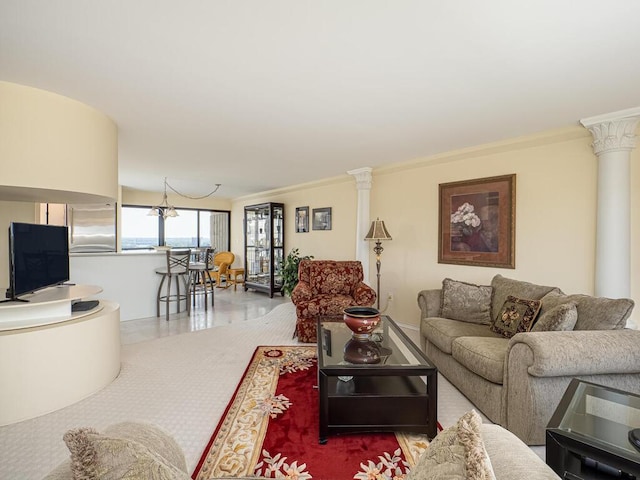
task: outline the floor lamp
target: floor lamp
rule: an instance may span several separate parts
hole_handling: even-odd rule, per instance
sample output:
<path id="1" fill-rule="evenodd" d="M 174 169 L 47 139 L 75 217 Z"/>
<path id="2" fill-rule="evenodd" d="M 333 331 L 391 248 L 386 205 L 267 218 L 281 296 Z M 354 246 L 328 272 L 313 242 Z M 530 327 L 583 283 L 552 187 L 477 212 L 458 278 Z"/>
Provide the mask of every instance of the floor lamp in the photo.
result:
<path id="1" fill-rule="evenodd" d="M 373 249 L 376 255 L 377 283 L 377 308 L 380 309 L 380 269 L 381 265 L 380 258 L 383 251 L 382 240 L 392 240 L 392 238 L 385 226 L 384 222 L 378 218 L 372 222 L 370 229 L 365 238 L 365 240 L 374 240 L 376 243 L 374 249 Z"/>

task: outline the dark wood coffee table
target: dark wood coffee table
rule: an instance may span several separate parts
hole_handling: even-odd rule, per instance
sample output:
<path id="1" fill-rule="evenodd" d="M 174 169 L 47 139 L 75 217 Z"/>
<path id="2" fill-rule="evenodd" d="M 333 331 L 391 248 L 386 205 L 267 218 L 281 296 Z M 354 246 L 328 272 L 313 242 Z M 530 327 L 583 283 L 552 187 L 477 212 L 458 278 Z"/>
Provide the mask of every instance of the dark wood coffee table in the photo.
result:
<path id="1" fill-rule="evenodd" d="M 318 327 L 319 441 L 326 444 L 329 434 L 361 432 L 397 431 L 421 433 L 433 438 L 437 432 L 437 370 L 389 316 L 382 316 L 381 323 L 374 333 L 371 342 L 358 342 L 352 338 L 352 333 L 344 323 L 319 320 Z M 381 357 L 379 363 L 359 363 L 370 362 L 377 357 Z"/>

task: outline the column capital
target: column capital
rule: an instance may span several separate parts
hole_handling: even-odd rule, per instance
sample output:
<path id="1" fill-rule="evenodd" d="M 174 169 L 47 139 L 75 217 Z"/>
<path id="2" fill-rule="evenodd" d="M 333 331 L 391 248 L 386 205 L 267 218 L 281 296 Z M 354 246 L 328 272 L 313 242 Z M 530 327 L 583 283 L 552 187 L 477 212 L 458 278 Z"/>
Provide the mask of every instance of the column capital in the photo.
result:
<path id="1" fill-rule="evenodd" d="M 580 120 L 581 124 L 590 131 L 594 139 L 592 145 L 594 152 L 598 156 L 603 153 L 619 151 L 630 151 L 634 149 L 636 145 L 636 138 L 635 131 L 640 119 L 640 108 L 636 108 L 588 118 Z"/>
<path id="2" fill-rule="evenodd" d="M 358 190 L 370 190 L 372 185 L 372 168 L 368 167 L 364 167 L 357 169 L 347 171 L 348 174 L 354 176 L 356 182 L 356 186 Z"/>

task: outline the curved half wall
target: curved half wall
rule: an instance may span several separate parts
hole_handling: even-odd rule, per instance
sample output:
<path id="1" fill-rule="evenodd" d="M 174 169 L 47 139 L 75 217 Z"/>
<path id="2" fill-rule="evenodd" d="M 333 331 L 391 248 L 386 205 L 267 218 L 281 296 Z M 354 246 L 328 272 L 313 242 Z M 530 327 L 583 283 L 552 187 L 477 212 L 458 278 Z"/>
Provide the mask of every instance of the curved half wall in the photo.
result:
<path id="1" fill-rule="evenodd" d="M 0 200 L 61 203 L 90 202 L 108 202 L 118 198 L 118 149 L 117 126 L 109 117 L 87 105 L 60 95 L 34 88 L 7 82 L 0 82 L 0 162 L 2 166 L 0 185 Z"/>

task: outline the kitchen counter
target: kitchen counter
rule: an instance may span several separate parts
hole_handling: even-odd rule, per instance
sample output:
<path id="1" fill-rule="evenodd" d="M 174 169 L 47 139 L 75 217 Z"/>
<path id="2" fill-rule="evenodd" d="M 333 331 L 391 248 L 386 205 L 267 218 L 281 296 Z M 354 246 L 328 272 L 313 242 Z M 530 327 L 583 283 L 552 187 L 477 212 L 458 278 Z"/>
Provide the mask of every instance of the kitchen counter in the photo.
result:
<path id="1" fill-rule="evenodd" d="M 152 317 L 156 317 L 156 299 L 157 291 L 160 281 L 160 275 L 155 274 L 155 269 L 165 266 L 166 258 L 164 251 L 149 250 L 141 251 L 137 250 L 121 252 L 74 253 L 70 255 L 70 281 L 74 283 L 100 285 L 103 290 L 102 294 L 95 298 L 107 298 L 116 302 L 120 305 L 120 321 Z"/>

